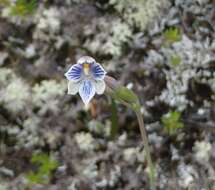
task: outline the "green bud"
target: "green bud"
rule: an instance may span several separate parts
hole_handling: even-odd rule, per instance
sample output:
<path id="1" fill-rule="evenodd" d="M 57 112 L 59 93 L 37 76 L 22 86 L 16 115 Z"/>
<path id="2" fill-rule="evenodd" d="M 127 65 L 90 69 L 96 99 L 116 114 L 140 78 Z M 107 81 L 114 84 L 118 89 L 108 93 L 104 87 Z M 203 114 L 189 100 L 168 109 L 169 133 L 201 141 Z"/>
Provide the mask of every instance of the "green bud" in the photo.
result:
<path id="1" fill-rule="evenodd" d="M 139 100 L 136 94 L 131 90 L 125 87 L 120 85 L 114 78 L 107 76 L 105 79 L 106 84 L 108 91 L 108 92 L 114 99 L 136 111 L 140 109 L 140 105 Z"/>
<path id="2" fill-rule="evenodd" d="M 131 90 L 123 86 L 119 87 L 118 89 L 116 89 L 115 93 L 118 98 L 126 102 L 131 104 L 134 103 L 139 103 L 139 101 L 137 95 Z"/>

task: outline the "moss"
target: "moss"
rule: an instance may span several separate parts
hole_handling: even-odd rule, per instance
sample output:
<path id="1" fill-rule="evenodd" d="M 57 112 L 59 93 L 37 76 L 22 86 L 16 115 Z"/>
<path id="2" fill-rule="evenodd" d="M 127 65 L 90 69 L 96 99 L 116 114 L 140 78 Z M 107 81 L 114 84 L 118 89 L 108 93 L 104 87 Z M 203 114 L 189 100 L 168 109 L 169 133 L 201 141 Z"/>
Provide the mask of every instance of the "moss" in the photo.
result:
<path id="1" fill-rule="evenodd" d="M 17 0 L 14 5 L 11 5 L 10 9 L 11 15 L 16 16 L 25 16 L 31 14 L 33 14 L 35 10 L 37 5 L 37 1 L 35 0 L 29 0 L 31 1 L 23 0 Z"/>
<path id="2" fill-rule="evenodd" d="M 171 135 L 176 134 L 177 130 L 184 127 L 184 124 L 180 121 L 181 117 L 181 113 L 176 111 L 171 111 L 173 112 L 170 112 L 166 115 L 162 117 L 162 122 L 164 126 L 165 131 Z"/>
<path id="3" fill-rule="evenodd" d="M 3 6 L 9 6 L 10 4 L 10 0 L 0 0 L 0 5 Z"/>
<path id="4" fill-rule="evenodd" d="M 164 39 L 167 45 L 169 44 L 173 44 L 172 43 L 180 41 L 182 37 L 181 32 L 178 28 L 174 27 L 166 30 L 165 29 L 163 36 L 164 34 Z"/>
<path id="5" fill-rule="evenodd" d="M 6 0 L 0 0 L 0 6 L 1 4 L 4 8 L 3 15 L 7 16 L 5 17 L 16 16 L 23 17 L 34 13 L 37 7 L 37 1 L 35 0 L 18 0 L 14 1 Z"/>
<path id="6" fill-rule="evenodd" d="M 33 154 L 31 159 L 31 163 L 37 165 L 39 165 L 38 170 L 35 172 L 32 171 L 27 174 L 26 177 L 27 178 L 30 185 L 35 184 L 45 184 L 49 183 L 49 181 L 51 177 L 52 171 L 56 169 L 57 168 L 59 164 L 57 160 L 56 160 L 52 157 L 46 154 L 42 153 L 38 154 Z"/>
<path id="7" fill-rule="evenodd" d="M 172 66 L 176 67 L 177 66 L 181 63 L 181 58 L 179 57 L 180 56 L 174 55 L 172 56 L 170 61 Z"/>

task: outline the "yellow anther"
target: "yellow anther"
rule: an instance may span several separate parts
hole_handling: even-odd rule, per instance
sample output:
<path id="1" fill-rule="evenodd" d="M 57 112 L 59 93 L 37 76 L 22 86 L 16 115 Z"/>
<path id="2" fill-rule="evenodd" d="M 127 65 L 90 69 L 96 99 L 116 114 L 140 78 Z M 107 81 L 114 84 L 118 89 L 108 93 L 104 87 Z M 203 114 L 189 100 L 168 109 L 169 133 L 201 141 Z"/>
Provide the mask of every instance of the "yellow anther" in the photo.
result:
<path id="1" fill-rule="evenodd" d="M 84 63 L 83 66 L 83 68 L 85 75 L 89 75 L 90 68 L 90 64 Z"/>

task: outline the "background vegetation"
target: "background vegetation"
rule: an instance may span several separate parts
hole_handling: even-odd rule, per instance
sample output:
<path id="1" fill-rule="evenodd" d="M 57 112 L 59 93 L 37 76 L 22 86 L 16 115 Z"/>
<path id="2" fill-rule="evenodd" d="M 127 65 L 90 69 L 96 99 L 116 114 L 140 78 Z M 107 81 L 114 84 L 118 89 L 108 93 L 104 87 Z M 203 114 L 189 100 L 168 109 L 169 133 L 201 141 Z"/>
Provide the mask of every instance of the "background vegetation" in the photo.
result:
<path id="1" fill-rule="evenodd" d="M 137 93 L 142 105 L 141 111 L 144 116 L 157 176 L 157 189 L 164 190 L 197 190 L 202 189 L 215 190 L 215 137 L 215 0 L 76 0 L 46 0 L 42 1 L 30 0 L 0 0 L 0 190 L 136 190 L 149 189 L 149 182 L 147 178 L 148 167 L 144 158 L 144 148 L 142 144 L 137 122 L 134 113 L 105 96 L 96 97 L 88 108 L 84 107 L 79 97 L 67 95 L 67 82 L 63 75 L 67 70 L 80 56 L 88 55 L 93 57 L 104 66 L 108 73 L 116 78 L 123 84 Z"/>

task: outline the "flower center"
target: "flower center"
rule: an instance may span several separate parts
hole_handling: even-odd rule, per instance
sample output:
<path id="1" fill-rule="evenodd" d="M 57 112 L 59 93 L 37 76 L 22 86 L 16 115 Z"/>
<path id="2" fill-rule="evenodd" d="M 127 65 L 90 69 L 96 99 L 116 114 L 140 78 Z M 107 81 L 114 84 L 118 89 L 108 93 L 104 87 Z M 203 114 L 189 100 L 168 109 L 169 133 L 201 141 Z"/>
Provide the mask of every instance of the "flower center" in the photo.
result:
<path id="1" fill-rule="evenodd" d="M 90 73 L 90 64 L 86 63 L 85 64 L 84 62 L 83 67 L 84 74 L 88 76 Z"/>

